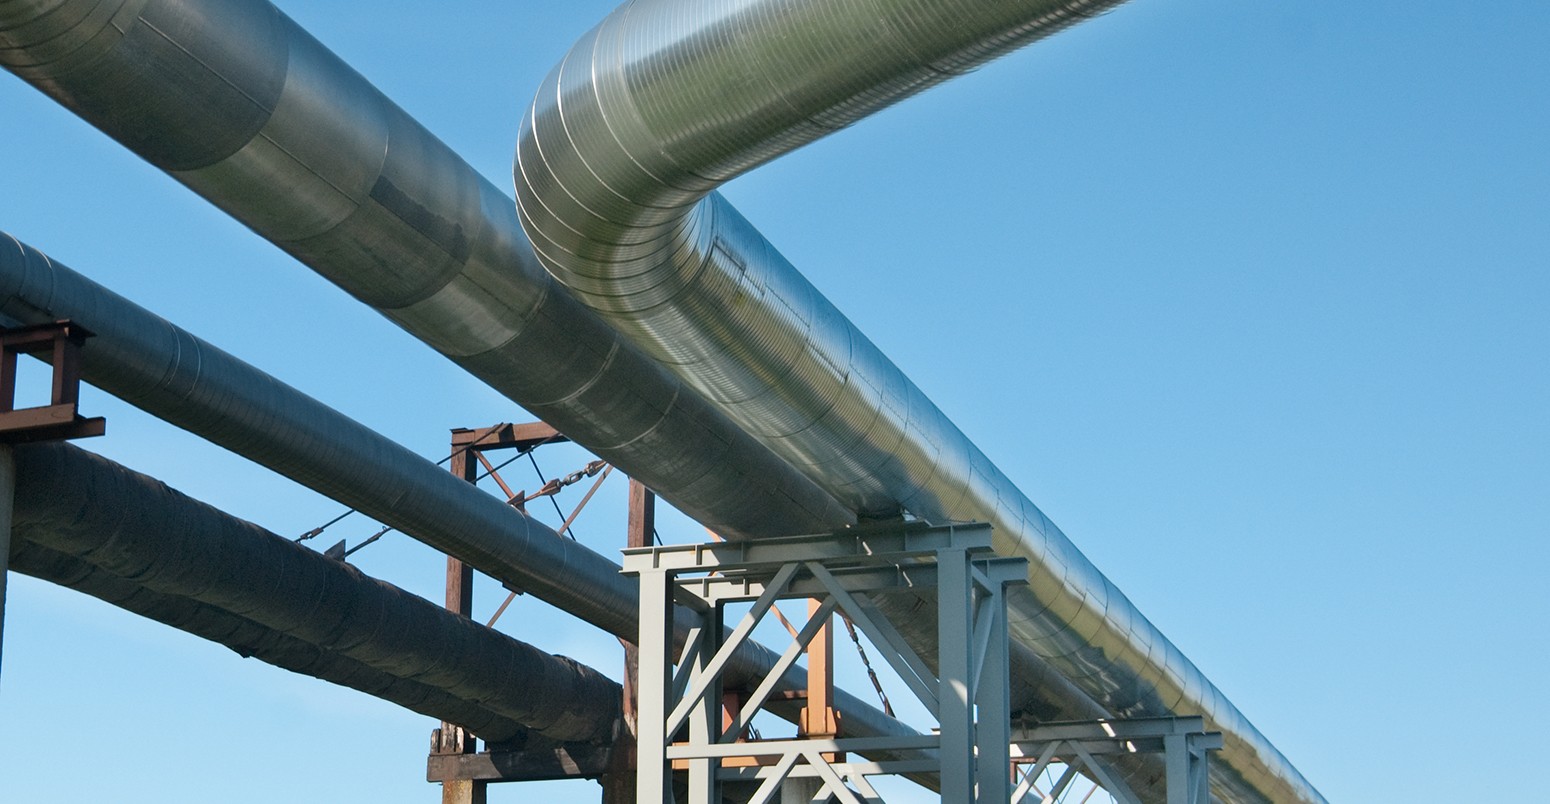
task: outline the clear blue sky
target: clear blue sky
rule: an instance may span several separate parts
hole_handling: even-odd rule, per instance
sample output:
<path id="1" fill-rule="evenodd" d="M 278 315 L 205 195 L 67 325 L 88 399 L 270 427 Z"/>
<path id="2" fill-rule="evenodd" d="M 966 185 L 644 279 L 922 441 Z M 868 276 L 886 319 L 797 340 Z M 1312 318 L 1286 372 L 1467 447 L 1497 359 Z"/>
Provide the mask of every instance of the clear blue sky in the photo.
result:
<path id="1" fill-rule="evenodd" d="M 1542 795 L 1528 769 L 1543 764 L 1550 558 L 1550 4 L 1536 3 L 1138 1 L 888 111 L 731 184 L 726 194 L 942 406 L 1332 801 L 1523 801 Z M 0 710 L 0 799 L 68 801 L 436 801 L 422 774 L 430 722 L 371 698 L 282 672 L 69 591 L 12 576 Z M 445 453 L 445 428 L 525 418 L 523 413 L 12 76 L 0 74 L 0 228 L 430 457 Z M 383 3 L 284 4 L 285 9 L 502 187 L 507 187 L 517 120 L 543 73 L 610 3 Z M 341 508 L 98 393 L 88 407 L 109 417 L 109 436 L 84 445 L 283 534 L 301 533 Z M 520 637 L 614 670 L 611 646 L 521 601 L 508 626 Z M 439 560 L 400 534 L 359 554 L 366 571 L 438 597 Z M 492 800 L 594 801 L 596 788 L 586 785 L 492 794 Z M 618 541 L 615 501 L 581 535 L 602 550 Z M 546 472 L 574 469 L 582 457 L 554 451 Z M 356 541 L 374 529 L 364 520 L 339 533 Z M 486 612 L 499 597 L 490 583 L 478 592 Z M 665 537 L 699 538 L 678 522 Z"/>

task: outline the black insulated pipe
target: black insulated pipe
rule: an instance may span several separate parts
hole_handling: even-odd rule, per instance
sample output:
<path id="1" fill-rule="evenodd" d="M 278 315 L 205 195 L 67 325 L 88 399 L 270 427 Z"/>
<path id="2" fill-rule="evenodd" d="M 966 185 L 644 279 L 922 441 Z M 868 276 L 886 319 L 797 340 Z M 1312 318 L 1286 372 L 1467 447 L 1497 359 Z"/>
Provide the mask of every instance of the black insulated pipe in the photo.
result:
<path id="1" fill-rule="evenodd" d="M 34 544 L 22 536 L 12 543 L 11 568 L 24 574 L 70 588 L 136 614 L 227 647 L 244 658 L 254 658 L 280 668 L 360 691 L 426 716 L 458 724 L 491 743 L 500 744 L 524 738 L 528 731 L 523 725 L 479 705 L 418 682 L 401 678 L 196 600 L 155 592 L 105 571 L 81 559 Z"/>
<path id="2" fill-rule="evenodd" d="M 519 723 L 544 736 L 563 741 L 611 742 L 621 709 L 620 686 L 594 670 L 564 657 L 552 656 L 309 549 L 183 495 L 160 482 L 65 443 L 16 446 L 17 468 L 15 533 L 26 541 L 79 559 L 152 592 L 192 599 L 396 677 L 428 686 Z"/>

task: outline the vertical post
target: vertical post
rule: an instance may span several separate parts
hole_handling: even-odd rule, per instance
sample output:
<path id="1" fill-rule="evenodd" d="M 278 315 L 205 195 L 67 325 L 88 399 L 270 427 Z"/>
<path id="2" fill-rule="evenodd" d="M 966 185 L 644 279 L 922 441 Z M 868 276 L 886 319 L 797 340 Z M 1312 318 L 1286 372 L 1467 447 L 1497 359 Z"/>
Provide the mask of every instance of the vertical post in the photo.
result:
<path id="1" fill-rule="evenodd" d="M 724 717 L 722 705 L 723 690 L 718 673 L 694 706 L 688 719 L 688 743 L 699 747 L 717 743 L 722 732 L 721 727 Z M 707 758 L 688 759 L 687 776 L 687 801 L 691 804 L 719 804 L 720 800 L 718 778 L 719 760 Z M 716 607 L 713 612 L 703 615 L 705 627 L 700 630 L 700 647 L 695 653 L 689 685 L 694 685 L 710 671 L 709 662 L 721 646 L 722 625 L 720 608 Z"/>
<path id="2" fill-rule="evenodd" d="M 1008 632 L 1005 591 L 1003 586 L 993 583 L 983 596 L 980 606 L 991 606 L 991 632 L 977 685 L 976 700 L 978 715 L 976 721 L 976 741 L 978 745 L 978 799 L 987 802 L 1006 802 L 1010 795 L 1010 726 Z"/>
<path id="3" fill-rule="evenodd" d="M 668 737 L 665 732 L 670 690 L 670 652 L 672 641 L 672 601 L 670 580 L 667 571 L 656 567 L 640 573 L 640 632 L 638 638 L 638 667 L 637 804 L 660 804 L 672 800 L 666 754 Z"/>
<path id="4" fill-rule="evenodd" d="M 469 618 L 472 612 L 473 568 L 449 554 L 446 560 L 446 590 L 445 605 L 448 610 Z M 487 782 L 479 780 L 449 780 L 442 783 L 442 804 L 486 804 Z M 443 721 L 440 731 L 438 752 L 471 754 L 477 752 L 477 741 L 459 725 Z M 472 458 L 471 447 L 464 448 L 453 438 L 450 470 L 456 476 L 473 484 L 477 479 L 477 464 Z"/>
<path id="5" fill-rule="evenodd" d="M 636 643 L 622 640 L 624 651 L 624 670 L 621 732 L 614 745 L 610 771 L 600 780 L 603 788 L 602 804 L 633 804 L 636 800 L 636 744 L 638 732 L 638 720 L 639 650 Z M 628 494 L 627 548 L 647 547 L 653 543 L 655 506 L 655 496 L 645 485 L 631 477 Z"/>
<path id="6" fill-rule="evenodd" d="M 79 400 L 80 369 L 79 362 L 79 337 L 67 329 L 53 339 L 51 361 L 54 367 L 51 390 L 51 405 L 77 404 Z"/>
<path id="7" fill-rule="evenodd" d="M 12 527 L 15 481 L 15 468 L 12 447 L 8 444 L 0 444 L 0 667 L 3 667 L 4 625 L 6 586 Z"/>
<path id="8" fill-rule="evenodd" d="M 448 556 L 446 572 L 446 609 L 466 617 L 471 616 L 472 602 L 473 569 L 456 558 Z"/>
<path id="9" fill-rule="evenodd" d="M 722 690 L 718 675 L 695 706 L 689 718 L 689 743 L 698 747 L 715 743 L 719 740 L 722 718 Z M 690 804 L 719 804 L 719 785 L 716 778 L 720 760 L 705 758 L 695 758 L 688 761 L 688 786 L 687 797 Z M 691 684 L 707 672 L 709 662 L 720 647 L 721 622 L 719 614 L 705 616 L 707 627 L 701 630 L 701 647 L 694 660 L 694 675 L 691 679 Z"/>
<path id="10" fill-rule="evenodd" d="M 469 618 L 472 612 L 473 569 L 455 557 L 448 556 L 446 575 L 446 609 Z M 472 447 L 460 448 L 454 439 L 450 470 L 456 476 L 473 484 L 477 479 L 477 466 L 470 453 Z"/>
<path id="11" fill-rule="evenodd" d="M 1196 756 L 1192 750 L 1191 773 L 1191 804 L 1209 804 L 1209 781 L 1210 751 L 1202 749 Z"/>
<path id="12" fill-rule="evenodd" d="M 1190 761 L 1187 735 L 1174 733 L 1164 736 L 1166 779 L 1166 796 L 1167 804 L 1190 804 Z"/>
<path id="13" fill-rule="evenodd" d="M 10 348 L 0 349 L 0 412 L 9 412 L 15 410 L 15 396 L 18 365 L 18 353 Z"/>
<path id="14" fill-rule="evenodd" d="M 940 728 L 941 797 L 944 802 L 974 802 L 974 757 L 973 708 L 970 692 L 972 665 L 971 578 L 967 551 L 961 549 L 947 549 L 937 552 L 938 594 L 939 689 L 937 715 Z"/>
<path id="15" fill-rule="evenodd" d="M 816 738 L 832 738 L 837 736 L 838 730 L 833 708 L 833 614 L 817 633 L 807 648 L 807 697 L 802 717 L 801 732 L 804 736 Z M 820 600 L 810 599 L 808 603 L 809 617 L 813 617 L 821 605 Z"/>

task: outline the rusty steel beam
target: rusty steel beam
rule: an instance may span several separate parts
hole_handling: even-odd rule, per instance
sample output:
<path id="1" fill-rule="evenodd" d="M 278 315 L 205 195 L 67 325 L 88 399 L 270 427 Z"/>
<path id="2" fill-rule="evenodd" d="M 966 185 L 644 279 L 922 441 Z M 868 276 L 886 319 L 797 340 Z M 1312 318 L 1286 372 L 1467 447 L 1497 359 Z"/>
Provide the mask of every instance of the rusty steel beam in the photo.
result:
<path id="1" fill-rule="evenodd" d="M 457 428 L 452 430 L 452 445 L 454 450 L 467 449 L 480 452 L 492 450 L 513 448 L 527 450 L 549 443 L 570 442 L 569 438 L 544 422 L 517 423 L 505 423 L 483 428 Z"/>
<path id="2" fill-rule="evenodd" d="M 446 555 L 445 606 L 449 612 L 463 618 L 472 618 L 474 568 L 452 555 Z M 438 757 L 471 755 L 477 752 L 477 741 L 466 724 L 446 720 L 433 732 L 430 759 L 433 763 Z M 442 781 L 442 804 L 485 804 L 487 797 L 486 782 L 470 779 L 447 779 Z M 470 456 L 483 457 L 472 444 L 460 445 L 455 432 L 452 443 L 450 470 L 453 475 L 470 484 L 477 483 L 479 469 Z"/>
<path id="3" fill-rule="evenodd" d="M 82 344 L 95 333 L 69 319 L 0 329 L 0 443 L 81 438 L 104 435 L 106 421 L 101 417 L 82 417 L 78 410 L 81 375 L 80 352 Z M 18 355 L 48 353 L 48 361 L 52 366 L 50 400 L 47 405 L 17 408 L 15 398 Z"/>

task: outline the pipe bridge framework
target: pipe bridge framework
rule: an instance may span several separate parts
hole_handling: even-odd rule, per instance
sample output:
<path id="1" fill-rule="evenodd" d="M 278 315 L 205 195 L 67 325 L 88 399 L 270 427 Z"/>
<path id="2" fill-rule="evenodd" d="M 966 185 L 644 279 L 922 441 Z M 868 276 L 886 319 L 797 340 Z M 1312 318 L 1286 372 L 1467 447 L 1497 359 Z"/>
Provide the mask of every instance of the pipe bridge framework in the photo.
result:
<path id="1" fill-rule="evenodd" d="M 1203 714 L 1227 742 L 1213 771 L 1213 791 L 1225 801 L 1323 801 L 1315 789 L 942 413 L 716 193 L 718 183 L 866 114 L 1115 4 L 1113 0 L 1001 0 L 995 3 L 861 0 L 643 0 L 624 5 L 582 38 L 544 83 L 523 128 L 516 171 L 520 214 L 473 169 L 264 0 L 11 0 L 0 4 L 0 62 L 545 420 L 647 484 L 704 524 L 732 538 L 835 529 L 864 516 L 907 510 L 927 520 L 981 519 L 997 527 L 997 551 L 1030 559 L 1030 591 L 1012 599 L 1014 683 L 1029 682 L 1044 708 L 1135 714 Z M 1070 681 L 1035 685 L 1052 668 Z"/>
<path id="2" fill-rule="evenodd" d="M 1028 558 L 1031 584 L 1009 593 L 1011 636 L 1108 711 L 1128 716 L 1203 715 L 1226 739 L 1213 790 L 1226 800 L 1321 801 L 1319 794 L 1228 700 L 918 388 L 713 189 L 747 170 L 990 59 L 1118 4 L 1117 0 L 917 0 L 641 0 L 621 6 L 580 39 L 545 79 L 522 126 L 514 174 L 522 223 L 545 267 L 579 299 L 781 458 L 860 515 L 884 515 L 904 510 L 931 522 L 984 521 L 994 525 L 998 553 Z M 905 635 L 917 644 L 934 642 L 935 634 L 921 629 Z"/>

